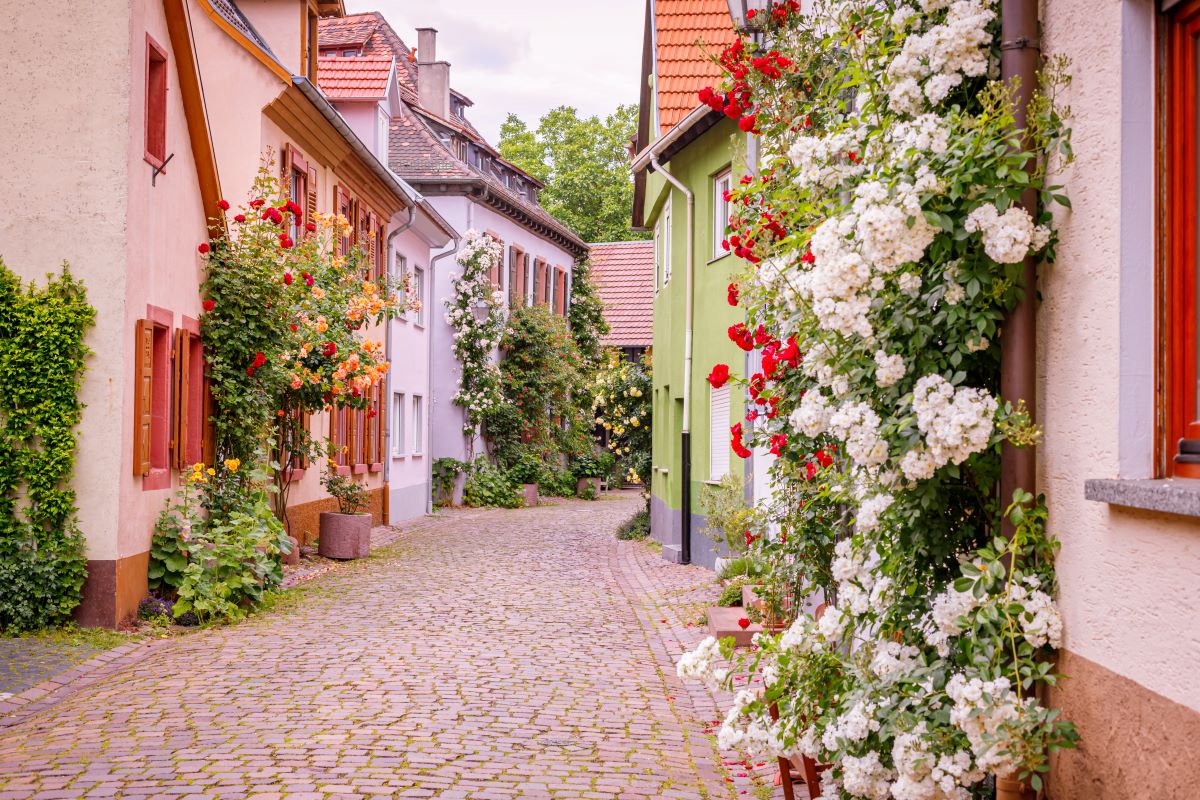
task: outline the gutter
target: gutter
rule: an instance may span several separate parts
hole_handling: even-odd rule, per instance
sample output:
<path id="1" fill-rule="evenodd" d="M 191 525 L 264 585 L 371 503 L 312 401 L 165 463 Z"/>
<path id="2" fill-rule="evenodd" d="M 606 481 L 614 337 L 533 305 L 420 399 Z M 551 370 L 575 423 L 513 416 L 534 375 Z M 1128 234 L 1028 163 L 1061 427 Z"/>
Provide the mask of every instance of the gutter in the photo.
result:
<path id="1" fill-rule="evenodd" d="M 348 143 L 352 150 L 385 185 L 396 195 L 402 198 L 405 205 L 411 209 L 414 203 L 401 180 L 385 165 L 378 158 L 358 137 L 336 109 L 319 89 L 306 77 L 293 75 L 290 80 L 324 117 L 332 124 Z"/>
<path id="2" fill-rule="evenodd" d="M 681 437 L 681 500 L 682 522 L 680 554 L 680 563 L 687 564 L 691 562 L 691 491 L 690 432 L 694 299 L 694 219 L 695 213 L 693 193 L 659 163 L 657 152 L 661 138 L 648 151 L 648 160 L 654 169 L 685 196 L 687 208 L 686 225 L 685 310 L 685 331 L 683 377 L 683 415 Z"/>
<path id="3" fill-rule="evenodd" d="M 635 173 L 639 172 L 650 166 L 659 169 L 655 164 L 656 159 L 672 144 L 688 132 L 691 128 L 713 112 L 708 106 L 699 106 L 691 112 L 665 134 L 659 137 L 650 145 L 635 156 L 631 166 L 631 171 Z"/>

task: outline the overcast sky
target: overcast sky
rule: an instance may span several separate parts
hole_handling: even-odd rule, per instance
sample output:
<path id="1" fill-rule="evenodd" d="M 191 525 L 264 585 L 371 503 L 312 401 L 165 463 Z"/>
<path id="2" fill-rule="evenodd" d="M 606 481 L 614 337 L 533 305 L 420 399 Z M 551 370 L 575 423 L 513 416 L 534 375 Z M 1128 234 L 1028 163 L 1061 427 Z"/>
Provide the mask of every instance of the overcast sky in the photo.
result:
<path id="1" fill-rule="evenodd" d="M 493 0 L 345 0 L 348 13 L 379 10 L 410 47 L 417 46 L 416 27 L 438 28 L 437 59 L 451 62 L 451 84 L 475 103 L 466 115 L 494 145 L 498 140 L 499 128 L 508 113 L 515 112 L 533 128 L 544 113 L 559 105 L 573 105 L 584 115 L 607 115 L 620 103 L 636 104 L 646 0 L 526 0 L 516 3 Z"/>

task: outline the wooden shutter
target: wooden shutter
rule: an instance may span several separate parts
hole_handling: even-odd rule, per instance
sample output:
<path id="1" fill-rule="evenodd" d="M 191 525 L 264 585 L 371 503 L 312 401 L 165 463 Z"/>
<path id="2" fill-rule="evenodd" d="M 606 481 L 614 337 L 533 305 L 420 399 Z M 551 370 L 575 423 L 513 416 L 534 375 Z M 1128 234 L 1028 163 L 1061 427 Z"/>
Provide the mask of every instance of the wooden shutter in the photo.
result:
<path id="1" fill-rule="evenodd" d="M 318 212 L 318 201 L 319 197 L 318 188 L 318 178 L 317 171 L 315 167 L 310 166 L 308 170 L 308 193 L 306 204 L 306 213 L 307 221 L 315 224 L 315 216 Z"/>
<path id="2" fill-rule="evenodd" d="M 213 420 L 215 415 L 215 406 L 211 386 L 211 382 L 206 372 L 204 381 L 202 443 L 202 462 L 213 466 L 215 458 L 215 428 Z"/>
<path id="3" fill-rule="evenodd" d="M 173 345 L 173 400 L 171 434 L 172 463 L 182 471 L 191 465 L 187 464 L 189 451 L 189 410 L 191 394 L 190 379 L 191 334 L 185 329 L 176 329 Z"/>
<path id="4" fill-rule="evenodd" d="M 386 400 L 385 383 L 381 382 L 376 386 L 377 396 L 376 400 L 377 408 L 377 427 L 378 435 L 375 461 L 382 464 L 386 456 L 387 423 L 388 411 Z"/>
<path id="5" fill-rule="evenodd" d="M 299 202 L 294 198 L 290 198 L 291 174 L 293 159 L 293 146 L 289 143 L 285 144 L 281 155 L 280 168 L 280 179 L 282 187 L 291 200 Z"/>
<path id="6" fill-rule="evenodd" d="M 134 475 L 144 476 L 149 474 L 151 461 L 150 453 L 153 419 L 153 358 L 154 326 L 150 320 L 143 319 L 136 322 L 135 390 L 133 471 Z"/>

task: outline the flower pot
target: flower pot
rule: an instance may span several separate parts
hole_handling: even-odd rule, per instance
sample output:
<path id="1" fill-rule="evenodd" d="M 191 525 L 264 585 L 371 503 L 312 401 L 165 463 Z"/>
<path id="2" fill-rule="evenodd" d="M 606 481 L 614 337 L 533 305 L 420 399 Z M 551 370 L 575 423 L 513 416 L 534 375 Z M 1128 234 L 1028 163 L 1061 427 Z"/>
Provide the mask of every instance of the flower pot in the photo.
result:
<path id="1" fill-rule="evenodd" d="M 585 491 L 587 486 L 591 485 L 594 494 L 598 496 L 600 491 L 600 477 L 582 477 L 577 480 L 577 495 L 582 496 Z"/>
<path id="2" fill-rule="evenodd" d="M 1036 800 L 1037 793 L 1024 782 L 1016 779 L 996 776 L 996 800 Z"/>
<path id="3" fill-rule="evenodd" d="M 282 560 L 284 564 L 291 565 L 299 565 L 301 556 L 300 543 L 295 537 L 289 537 L 291 544 L 291 552 L 282 555 Z"/>
<path id="4" fill-rule="evenodd" d="M 524 500 L 525 505 L 529 507 L 537 507 L 539 496 L 538 493 L 538 485 L 534 483 L 523 484 Z"/>
<path id="5" fill-rule="evenodd" d="M 319 554 L 327 558 L 346 560 L 366 557 L 370 550 L 371 514 L 345 514 L 337 512 L 320 512 Z"/>

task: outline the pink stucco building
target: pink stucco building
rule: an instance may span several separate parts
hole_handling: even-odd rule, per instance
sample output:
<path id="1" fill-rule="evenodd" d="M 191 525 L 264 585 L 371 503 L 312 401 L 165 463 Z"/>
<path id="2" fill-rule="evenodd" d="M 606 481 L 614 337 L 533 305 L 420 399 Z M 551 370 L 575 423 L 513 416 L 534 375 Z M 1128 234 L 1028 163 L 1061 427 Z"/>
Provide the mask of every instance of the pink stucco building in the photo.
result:
<path id="1" fill-rule="evenodd" d="M 131 615 L 146 591 L 150 543 L 155 519 L 180 481 L 180 467 L 203 457 L 206 442 L 198 414 L 181 434 L 171 433 L 180 405 L 194 407 L 202 399 L 173 395 L 174 350 L 198 348 L 202 263 L 196 245 L 207 238 L 206 222 L 223 196 L 235 204 L 246 195 L 264 157 L 270 157 L 294 199 L 309 211 L 346 213 L 362 242 L 390 243 L 376 263 L 428 263 L 430 249 L 450 242 L 453 231 L 386 164 L 387 131 L 379 111 L 393 112 L 395 93 L 377 99 L 375 120 L 362 120 L 348 104 L 342 114 L 318 88 L 318 19 L 345 13 L 340 0 L 136 0 L 118 5 L 48 0 L 34 13 L 11 13 L 0 31 L 0 65 L 13 79 L 0 94 L 0 147 L 5 153 L 5 184 L 11 187 L 0 221 L 0 255 L 19 275 L 35 279 L 66 261 L 87 287 L 98 315 L 87 342 L 94 352 L 82 390 L 84 411 L 75 484 L 87 546 L 88 576 L 78 618 L 86 624 L 116 625 Z M 341 467 L 367 488 L 377 522 L 387 515 L 388 398 L 379 396 L 371 413 L 319 414 L 311 422 L 313 436 L 349 445 Z M 314 469 L 293 471 L 291 530 L 303 540 L 316 531 L 316 512 L 332 507 Z M 368 330 L 366 336 L 388 341 L 397 374 L 424 374 L 428 355 L 396 331 Z M 150 425 L 135 425 L 136 370 L 148 370 L 152 378 L 141 400 L 151 405 Z M 47 28 L 45 18 L 70 20 Z"/>

